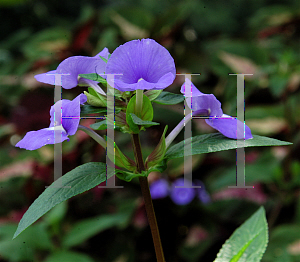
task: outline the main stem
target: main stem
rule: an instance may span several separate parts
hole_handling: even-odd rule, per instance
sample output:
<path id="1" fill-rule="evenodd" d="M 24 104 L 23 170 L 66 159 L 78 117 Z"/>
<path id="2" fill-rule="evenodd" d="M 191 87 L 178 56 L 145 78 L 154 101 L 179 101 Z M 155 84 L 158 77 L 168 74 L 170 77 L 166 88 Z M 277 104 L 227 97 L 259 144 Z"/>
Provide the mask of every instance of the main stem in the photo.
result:
<path id="1" fill-rule="evenodd" d="M 165 262 L 164 254 L 163 251 L 158 227 L 155 214 L 153 205 L 149 188 L 147 177 L 139 177 L 139 180 L 144 201 L 147 215 L 152 235 L 157 261 L 158 262 Z M 132 134 L 132 139 L 134 148 L 134 152 L 137 163 L 138 169 L 139 174 L 140 172 L 145 170 L 144 162 L 143 160 L 140 142 L 139 134 Z"/>

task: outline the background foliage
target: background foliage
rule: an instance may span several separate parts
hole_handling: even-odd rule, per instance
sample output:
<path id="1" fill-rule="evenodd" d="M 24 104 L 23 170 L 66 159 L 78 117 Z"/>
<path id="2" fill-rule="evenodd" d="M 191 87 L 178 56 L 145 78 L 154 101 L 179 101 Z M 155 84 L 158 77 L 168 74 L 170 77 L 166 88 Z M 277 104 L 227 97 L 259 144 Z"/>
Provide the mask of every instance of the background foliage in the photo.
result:
<path id="1" fill-rule="evenodd" d="M 132 39 L 149 37 L 164 45 L 174 57 L 178 73 L 202 73 L 192 79 L 196 85 L 203 93 L 214 93 L 222 103 L 224 113 L 236 116 L 236 78 L 227 73 L 254 73 L 245 80 L 245 112 L 246 122 L 253 134 L 263 135 L 294 143 L 290 147 L 246 148 L 246 185 L 254 185 L 254 189 L 228 189 L 235 181 L 235 150 L 193 156 L 193 178 L 203 181 L 211 200 L 204 203 L 196 197 L 189 205 L 177 206 L 169 197 L 153 200 L 167 261 L 213 261 L 222 245 L 237 227 L 254 213 L 261 205 L 265 206 L 271 239 L 262 262 L 300 262 L 300 134 L 299 130 L 300 98 L 300 2 L 296 0 L 216 1 L 177 0 L 161 1 L 156 0 L 136 1 L 73 1 L 1 0 L 0 5 L 0 36 L 0 248 L 1 261 L 44 261 L 48 262 L 65 261 L 112 261 L 116 262 L 145 261 L 154 261 L 153 245 L 137 181 L 127 183 L 117 180 L 124 189 L 102 189 L 96 187 L 57 206 L 15 240 L 11 240 L 20 219 L 29 206 L 53 180 L 53 146 L 46 146 L 33 152 L 15 148 L 14 144 L 29 131 L 49 127 L 49 110 L 53 102 L 53 87 L 39 83 L 32 77 L 36 74 L 55 69 L 62 60 L 73 55 L 94 55 L 107 46 L 111 53 L 117 46 Z M 105 150 L 79 130 L 69 141 L 63 144 L 63 174 L 79 165 L 90 162 L 105 161 Z M 183 117 L 183 105 L 166 106 L 155 104 L 153 121 L 161 122 L 161 126 L 153 126 L 141 136 L 145 156 L 149 155 L 159 140 L 167 123 L 169 133 Z M 183 158 L 173 160 L 163 174 L 155 173 L 150 174 L 150 182 L 164 176 L 171 182 L 183 175 Z M 129 136 L 117 134 L 115 140 L 124 153 L 133 157 Z M 199 135 L 214 131 L 201 120 L 193 120 L 193 135 Z M 63 90 L 63 98 L 72 99 L 86 88 Z M 178 93 L 183 80 L 179 76 L 167 91 Z M 88 126 L 96 121 L 86 118 L 81 124 Z M 182 133 L 175 142 L 183 139 Z"/>

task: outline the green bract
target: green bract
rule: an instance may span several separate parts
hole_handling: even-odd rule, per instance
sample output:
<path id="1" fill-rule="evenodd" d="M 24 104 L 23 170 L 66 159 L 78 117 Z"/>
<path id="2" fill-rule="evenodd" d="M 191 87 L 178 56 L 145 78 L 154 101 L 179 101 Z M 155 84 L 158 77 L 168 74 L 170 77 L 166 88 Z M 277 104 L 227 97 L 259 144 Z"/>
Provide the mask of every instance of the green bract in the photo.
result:
<path id="1" fill-rule="evenodd" d="M 132 133 L 136 134 L 140 132 L 140 130 L 145 130 L 145 127 L 155 124 L 155 125 L 158 123 L 155 123 L 151 122 L 153 118 L 153 108 L 150 99 L 145 95 L 143 95 L 143 102 L 142 109 L 139 113 L 136 109 L 136 95 L 134 95 L 130 100 L 127 106 L 126 115 L 126 121 L 130 129 L 131 133 Z M 132 114 L 136 115 L 134 116 L 130 115 Z M 148 122 L 143 122 L 143 121 L 147 121 Z"/>
<path id="2" fill-rule="evenodd" d="M 166 126 L 163 133 L 161 138 L 158 144 L 154 150 L 147 158 L 145 162 L 145 165 L 147 170 L 151 167 L 155 166 L 155 165 L 160 163 L 163 159 L 165 155 L 166 149 L 165 136 L 168 126 Z"/>

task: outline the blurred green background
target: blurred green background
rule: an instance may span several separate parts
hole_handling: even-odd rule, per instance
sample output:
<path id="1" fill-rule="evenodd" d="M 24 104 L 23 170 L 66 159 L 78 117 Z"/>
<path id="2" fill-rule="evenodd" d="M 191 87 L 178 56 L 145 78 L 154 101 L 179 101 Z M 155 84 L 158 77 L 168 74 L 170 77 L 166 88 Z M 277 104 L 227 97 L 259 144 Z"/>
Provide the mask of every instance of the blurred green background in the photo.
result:
<path id="1" fill-rule="evenodd" d="M 14 240 L 11 239 L 18 222 L 29 206 L 53 180 L 53 146 L 46 146 L 33 152 L 13 147 L 29 131 L 49 127 L 49 110 L 53 102 L 54 88 L 35 81 L 34 75 L 55 69 L 60 62 L 70 56 L 79 55 L 93 56 L 106 47 L 112 52 L 115 48 L 129 40 L 141 38 L 152 38 L 168 49 L 175 60 L 177 73 L 202 73 L 192 78 L 195 84 L 203 93 L 213 93 L 221 101 L 224 113 L 234 116 L 236 112 L 236 78 L 228 73 L 246 73 L 254 75 L 245 79 L 245 119 L 253 134 L 263 135 L 291 142 L 293 146 L 266 148 L 246 148 L 246 185 L 255 185 L 254 189 L 227 189 L 235 183 L 235 150 L 195 156 L 193 160 L 193 178 L 203 181 L 212 200 L 207 205 L 195 198 L 189 205 L 177 206 L 168 198 L 153 200 L 167 261 L 180 262 L 213 261 L 222 245 L 235 229 L 261 205 L 266 208 L 270 234 L 270 241 L 262 262 L 300 262 L 300 103 L 300 0 L 278 1 L 274 0 L 182 1 L 134 0 L 106 1 L 70 1 L 0 0 L 0 6 L 0 245 L 0 261 L 90 262 L 112 262 L 155 261 L 153 245 L 137 181 L 127 183 L 117 180 L 124 189 L 93 189 L 59 205 Z M 103 149 L 80 131 L 67 142 L 63 143 L 63 174 L 79 165 L 91 161 L 105 161 L 105 153 Z M 160 139 L 164 126 L 169 124 L 169 133 L 183 117 L 183 104 L 174 106 L 155 106 L 155 121 L 162 124 L 158 127 L 152 127 L 143 134 L 144 157 L 148 155 Z M 170 162 L 164 174 L 150 174 L 150 181 L 163 177 L 171 181 L 183 174 L 183 160 Z M 116 143 L 127 155 L 132 155 L 129 135 L 116 134 Z M 201 120 L 193 120 L 193 136 L 214 131 Z M 81 86 L 71 90 L 63 90 L 62 97 L 71 99 L 86 89 Z M 178 76 L 167 91 L 178 93 L 183 80 Z M 88 126 L 95 120 L 83 120 L 82 124 Z M 183 138 L 182 133 L 175 142 Z"/>

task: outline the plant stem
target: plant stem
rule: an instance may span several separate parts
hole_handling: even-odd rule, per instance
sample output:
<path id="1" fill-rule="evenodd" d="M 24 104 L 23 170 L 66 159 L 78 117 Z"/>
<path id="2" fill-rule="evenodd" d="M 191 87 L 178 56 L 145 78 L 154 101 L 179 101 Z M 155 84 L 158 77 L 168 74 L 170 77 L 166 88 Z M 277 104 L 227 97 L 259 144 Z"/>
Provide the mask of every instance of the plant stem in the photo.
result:
<path id="1" fill-rule="evenodd" d="M 191 120 L 191 116 L 190 114 L 185 118 L 183 118 L 180 122 L 169 134 L 166 138 L 165 140 L 166 146 L 167 149 L 176 137 L 181 131 L 186 123 Z"/>
<path id="2" fill-rule="evenodd" d="M 84 131 L 86 133 L 91 137 L 105 149 L 106 149 L 106 141 L 99 135 L 94 131 L 91 129 L 87 127 L 80 125 L 78 125 L 78 130 Z"/>
<path id="3" fill-rule="evenodd" d="M 143 104 L 143 90 L 137 89 L 136 92 L 136 112 L 138 112 L 138 115 L 136 116 L 141 117 L 141 113 Z"/>
<path id="4" fill-rule="evenodd" d="M 147 215 L 153 239 L 156 256 L 157 262 L 165 262 L 164 254 L 163 251 L 158 227 L 155 214 L 151 196 L 150 193 L 147 177 L 139 177 L 139 180 L 144 201 Z M 140 142 L 139 134 L 132 134 L 132 138 L 134 149 L 135 156 L 138 167 L 138 172 L 140 173 L 145 170 L 144 162 L 143 160 Z"/>
<path id="5" fill-rule="evenodd" d="M 179 123 L 169 134 L 166 138 L 165 140 L 166 146 L 167 149 L 173 141 L 181 131 L 184 127 L 191 119 L 192 115 L 190 114 L 189 114 L 187 116 L 182 119 Z M 195 115 L 201 115 L 208 116 L 209 114 L 209 113 L 206 109 L 202 110 L 203 109 L 196 111 L 193 113 L 193 117 Z"/>

